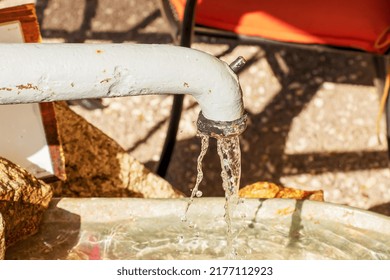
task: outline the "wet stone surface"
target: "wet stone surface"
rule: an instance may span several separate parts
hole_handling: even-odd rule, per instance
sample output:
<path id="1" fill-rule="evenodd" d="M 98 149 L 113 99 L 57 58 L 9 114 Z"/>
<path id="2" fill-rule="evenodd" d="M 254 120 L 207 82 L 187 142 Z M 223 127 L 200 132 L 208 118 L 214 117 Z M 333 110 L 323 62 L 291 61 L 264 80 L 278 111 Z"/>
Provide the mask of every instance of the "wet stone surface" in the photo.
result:
<path id="1" fill-rule="evenodd" d="M 375 121 L 379 106 L 380 95 L 374 86 L 375 72 L 371 56 L 361 53 L 342 53 L 331 51 L 306 50 L 268 45 L 237 45 L 236 42 L 212 38 L 196 37 L 193 47 L 214 54 L 230 64 L 240 54 L 248 61 L 247 67 L 239 74 L 249 119 L 247 131 L 241 136 L 242 158 L 242 185 L 260 181 L 269 181 L 308 190 L 323 189 L 326 201 L 350 205 L 389 213 L 390 203 L 390 172 L 388 167 L 387 146 L 384 135 L 385 127 L 384 118 L 381 123 L 381 144 L 376 139 Z M 172 44 L 168 27 L 159 13 L 157 1 L 117 0 L 83 1 L 77 1 L 71 5 L 65 0 L 41 0 L 38 4 L 44 42 L 131 43 L 147 43 Z M 165 136 L 172 98 L 163 96 L 146 96 L 103 100 L 104 109 L 88 110 L 76 105 L 72 109 L 112 137 L 130 154 L 152 169 L 156 166 Z M 166 179 L 174 186 L 188 195 L 196 180 L 196 162 L 200 149 L 200 139 L 196 137 L 196 121 L 199 109 L 192 97 L 185 97 L 184 110 L 179 129 L 178 141 Z M 204 160 L 204 180 L 200 186 L 203 196 L 219 196 L 223 194 L 219 163 L 215 141 L 211 141 L 209 151 Z"/>

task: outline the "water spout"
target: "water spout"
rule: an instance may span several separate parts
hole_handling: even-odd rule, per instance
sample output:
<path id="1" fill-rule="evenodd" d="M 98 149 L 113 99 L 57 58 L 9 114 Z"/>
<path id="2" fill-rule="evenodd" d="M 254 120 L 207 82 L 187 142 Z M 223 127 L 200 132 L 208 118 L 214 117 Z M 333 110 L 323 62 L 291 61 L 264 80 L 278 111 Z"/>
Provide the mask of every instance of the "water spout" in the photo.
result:
<path id="1" fill-rule="evenodd" d="M 232 122 L 243 118 L 244 113 L 241 89 L 236 75 L 228 65 L 213 56 L 197 50 L 173 46 L 161 45 L 115 44 L 0 44 L 0 104 L 12 104 L 79 99 L 155 94 L 188 94 L 193 96 L 201 107 L 201 113 L 207 120 L 219 122 Z"/>

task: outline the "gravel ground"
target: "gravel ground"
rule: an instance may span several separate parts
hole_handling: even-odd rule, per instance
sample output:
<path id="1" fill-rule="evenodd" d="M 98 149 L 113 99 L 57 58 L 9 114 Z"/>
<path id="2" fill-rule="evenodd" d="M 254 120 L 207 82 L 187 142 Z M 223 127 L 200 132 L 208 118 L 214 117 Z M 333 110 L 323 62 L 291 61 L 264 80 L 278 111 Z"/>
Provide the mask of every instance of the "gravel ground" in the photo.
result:
<path id="1" fill-rule="evenodd" d="M 378 143 L 375 130 L 375 121 L 379 106 L 380 97 L 373 83 L 375 75 L 371 56 L 364 54 L 311 50 L 265 45 L 238 45 L 232 41 L 196 37 L 193 47 L 218 56 L 228 63 L 241 54 L 249 61 L 248 66 L 240 75 L 246 109 L 249 115 L 249 127 L 241 137 L 242 157 L 242 185 L 265 180 L 308 190 L 324 190 L 326 201 L 354 206 L 390 214 L 390 172 L 388 167 L 387 150 L 384 133 L 385 123 L 382 119 L 382 144 Z M 157 0 L 93 0 L 87 1 L 43 0 L 38 2 L 38 9 L 44 42 L 116 42 L 172 44 L 168 27 L 161 16 Z M 79 106 L 71 106 L 74 110 L 114 139 L 132 155 L 153 170 L 159 158 L 165 133 L 172 100 L 171 96 L 145 96 L 138 97 L 106 99 L 102 101 L 108 108 L 89 111 Z M 184 113 L 179 128 L 178 141 L 166 179 L 178 189 L 187 194 L 194 184 L 196 173 L 196 161 L 200 148 L 200 141 L 196 136 L 195 122 L 200 109 L 191 97 L 186 97 Z M 219 161 L 216 152 L 216 142 L 212 141 L 204 163 L 205 179 L 200 187 L 206 196 L 222 196 Z"/>

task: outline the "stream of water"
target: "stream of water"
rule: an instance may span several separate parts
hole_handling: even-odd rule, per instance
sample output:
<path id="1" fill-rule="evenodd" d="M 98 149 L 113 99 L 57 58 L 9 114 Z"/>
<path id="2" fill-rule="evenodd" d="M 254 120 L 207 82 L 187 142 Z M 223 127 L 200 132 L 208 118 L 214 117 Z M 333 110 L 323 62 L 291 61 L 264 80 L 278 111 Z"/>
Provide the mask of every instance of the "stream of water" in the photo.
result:
<path id="1" fill-rule="evenodd" d="M 241 173 L 241 156 L 240 145 L 238 136 L 222 138 L 217 138 L 217 151 L 220 159 L 221 167 L 222 186 L 225 192 L 225 213 L 224 217 L 226 224 L 226 238 L 227 242 L 226 247 L 226 253 L 229 258 L 234 258 L 237 256 L 237 252 L 233 245 L 235 234 L 233 231 L 232 220 L 232 216 L 234 209 L 238 202 L 238 195 Z M 182 221 L 187 223 L 187 213 L 195 197 L 200 197 L 203 193 L 199 190 L 199 186 L 203 178 L 202 163 L 204 157 L 209 147 L 209 136 L 203 134 L 199 134 L 201 141 L 201 149 L 197 164 L 197 175 L 196 182 L 187 205 Z"/>
<path id="2" fill-rule="evenodd" d="M 187 220 L 187 215 L 189 208 L 192 203 L 195 196 L 197 197 L 201 197 L 203 193 L 199 190 L 199 186 L 203 178 L 202 162 L 204 157 L 207 152 L 209 145 L 209 137 L 203 134 L 199 134 L 199 135 L 201 139 L 201 149 L 200 154 L 197 161 L 197 176 L 195 185 L 193 189 L 189 200 L 184 214 L 181 221 L 186 222 Z"/>
<path id="3" fill-rule="evenodd" d="M 232 224 L 232 218 L 234 209 L 238 202 L 238 195 L 241 173 L 241 154 L 239 140 L 238 136 L 228 138 L 223 138 L 217 139 L 217 149 L 221 164 L 222 171 L 221 174 L 223 185 L 222 186 L 225 192 L 225 214 L 224 216 L 227 227 L 227 253 L 229 258 L 236 258 L 237 253 L 233 245 L 234 235 Z"/>

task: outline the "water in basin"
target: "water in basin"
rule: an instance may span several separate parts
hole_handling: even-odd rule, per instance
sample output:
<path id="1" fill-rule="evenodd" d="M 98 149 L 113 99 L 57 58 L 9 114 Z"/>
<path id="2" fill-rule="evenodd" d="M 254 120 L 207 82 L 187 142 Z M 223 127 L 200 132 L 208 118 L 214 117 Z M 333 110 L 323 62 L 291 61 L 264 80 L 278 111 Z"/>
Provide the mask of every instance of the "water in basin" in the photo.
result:
<path id="1" fill-rule="evenodd" d="M 182 213 L 186 209 L 187 199 L 154 200 L 148 199 L 62 199 L 48 210 L 42 225 L 40 233 L 7 249 L 6 259 L 232 259 L 227 251 L 226 226 L 224 216 L 225 198 L 203 198 L 195 199 L 188 213 L 188 223 L 181 222 Z M 234 247 L 238 259 L 390 259 L 390 218 L 349 207 L 319 202 L 276 199 L 261 201 L 254 199 L 247 199 L 237 205 L 232 220 Z"/>
<path id="2" fill-rule="evenodd" d="M 80 239 L 80 243 L 70 251 L 69 258 L 86 259 L 93 257 L 104 259 L 219 259 L 232 258 L 227 252 L 226 225 L 223 221 L 197 229 L 190 229 L 184 226 L 172 217 L 159 222 L 147 219 L 129 223 L 123 221 L 119 224 L 106 225 L 92 224 L 88 225 Z M 330 230 L 326 223 L 307 225 L 304 230 L 289 232 L 271 221 L 250 223 L 246 222 L 247 229 L 234 239 L 236 257 L 240 259 L 389 259 L 389 241 L 379 234 L 371 233 L 351 227 L 336 227 Z"/>

